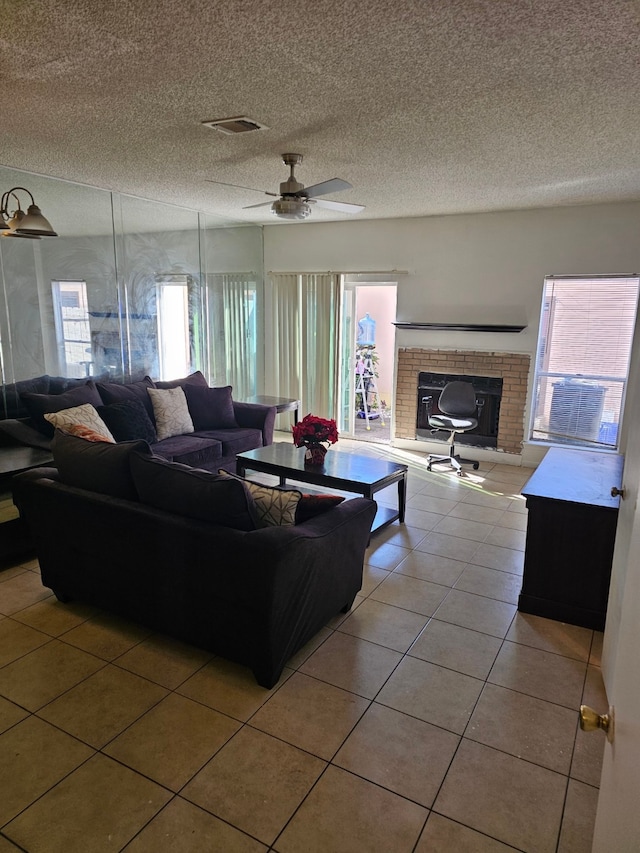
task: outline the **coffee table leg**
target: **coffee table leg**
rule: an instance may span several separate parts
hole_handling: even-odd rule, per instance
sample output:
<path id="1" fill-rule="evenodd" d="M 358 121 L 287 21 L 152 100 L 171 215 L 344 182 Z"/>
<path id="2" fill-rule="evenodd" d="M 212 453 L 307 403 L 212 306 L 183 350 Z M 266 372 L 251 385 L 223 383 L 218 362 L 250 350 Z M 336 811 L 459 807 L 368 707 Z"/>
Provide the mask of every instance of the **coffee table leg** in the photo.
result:
<path id="1" fill-rule="evenodd" d="M 398 500 L 399 522 L 403 524 L 405 519 L 406 499 L 406 493 L 407 475 L 405 471 L 402 478 L 398 482 Z"/>

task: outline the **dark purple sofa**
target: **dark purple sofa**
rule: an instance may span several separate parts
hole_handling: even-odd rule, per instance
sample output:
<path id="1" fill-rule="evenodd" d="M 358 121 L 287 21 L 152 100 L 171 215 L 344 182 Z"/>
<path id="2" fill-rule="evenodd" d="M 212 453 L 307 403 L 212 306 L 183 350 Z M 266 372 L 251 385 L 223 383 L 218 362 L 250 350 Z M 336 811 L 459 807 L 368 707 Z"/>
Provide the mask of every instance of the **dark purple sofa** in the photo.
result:
<path id="1" fill-rule="evenodd" d="M 45 376 L 0 387 L 0 446 L 23 445 L 50 450 L 53 428 L 42 417 L 46 413 L 91 402 L 106 419 L 103 409 L 134 401 L 141 402 L 153 423 L 153 410 L 147 388 L 163 389 L 180 387 L 195 394 L 198 388 L 208 388 L 205 377 L 198 371 L 186 377 L 168 382 L 155 381 L 147 377 L 128 383 L 113 382 L 104 377 L 79 380 Z M 191 433 L 173 436 L 160 441 L 148 439 L 155 453 L 169 460 L 213 471 L 224 468 L 234 473 L 236 454 L 272 443 L 276 412 L 274 407 L 238 402 L 231 399 L 231 388 L 209 389 L 219 393 L 220 417 L 211 419 L 201 412 L 200 421 L 204 428 L 197 428 Z M 139 436 L 125 433 L 127 441 Z"/>

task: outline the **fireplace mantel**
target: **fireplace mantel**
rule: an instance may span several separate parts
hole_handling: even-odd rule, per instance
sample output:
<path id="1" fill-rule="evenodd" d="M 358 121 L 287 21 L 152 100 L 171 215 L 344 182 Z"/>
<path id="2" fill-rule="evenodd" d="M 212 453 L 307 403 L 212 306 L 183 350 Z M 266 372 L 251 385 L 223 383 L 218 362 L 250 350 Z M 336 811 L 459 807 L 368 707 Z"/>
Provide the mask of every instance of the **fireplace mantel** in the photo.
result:
<path id="1" fill-rule="evenodd" d="M 459 323 L 418 322 L 410 321 L 405 322 L 392 322 L 393 325 L 402 330 L 459 331 L 482 332 L 519 333 L 525 329 L 526 325 L 481 324 Z"/>

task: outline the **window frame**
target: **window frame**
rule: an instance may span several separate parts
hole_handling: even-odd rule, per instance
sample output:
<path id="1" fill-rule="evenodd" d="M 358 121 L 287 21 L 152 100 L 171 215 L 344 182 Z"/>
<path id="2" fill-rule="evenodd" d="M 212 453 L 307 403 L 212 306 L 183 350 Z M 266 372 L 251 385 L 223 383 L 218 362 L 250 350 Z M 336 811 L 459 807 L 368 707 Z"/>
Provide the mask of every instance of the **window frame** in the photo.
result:
<path id="1" fill-rule="evenodd" d="M 547 447 L 558 446 L 566 448 L 612 452 L 619 451 L 635 330 L 637 324 L 640 292 L 640 277 L 635 273 L 576 275 L 545 275 L 542 293 L 540 319 L 534 361 L 533 388 L 528 434 L 529 443 Z M 635 303 L 632 316 L 627 315 L 628 335 L 618 338 L 617 345 L 626 337 L 626 368 L 623 376 L 605 372 L 586 371 L 549 369 L 549 358 L 552 352 L 554 329 L 554 313 L 557 309 L 557 302 L 565 293 L 554 294 L 549 291 L 556 283 L 560 285 L 568 283 L 591 285 L 599 281 L 608 282 L 617 281 L 635 283 Z M 589 416 L 596 423 L 599 416 L 598 439 L 577 432 L 576 422 L 583 420 L 588 427 Z M 567 320 L 565 315 L 555 328 L 555 334 L 559 339 L 567 335 Z M 569 428 L 568 433 L 553 432 L 552 425 L 554 403 L 556 410 L 556 423 Z M 587 324 L 582 316 L 575 324 L 578 331 L 585 331 Z M 600 382 L 616 383 L 621 387 L 618 394 L 611 386 L 593 385 Z M 566 342 L 567 358 L 572 361 L 570 348 L 578 339 Z M 614 422 L 605 421 L 603 416 L 608 412 L 614 416 Z M 573 410 L 577 404 L 577 415 L 572 420 Z M 593 310 L 589 309 L 588 319 L 593 319 Z M 620 403 L 612 409 L 611 405 L 618 399 Z M 610 391 L 608 409 L 604 408 Z M 629 308 L 629 304 L 622 303 L 621 308 Z M 543 388 L 547 380 L 553 384 Z M 602 298 L 608 294 L 598 293 L 598 297 Z M 576 433 L 572 435 L 570 431 L 573 425 Z M 585 367 L 590 359 L 585 358 Z M 572 397 L 579 402 L 573 404 Z"/>
<path id="2" fill-rule="evenodd" d="M 89 376 L 93 362 L 93 350 L 87 284 L 86 280 L 80 279 L 53 279 L 51 285 L 55 330 L 58 355 L 59 369 L 64 376 L 69 376 L 75 366 L 80 370 L 84 369 L 84 375 Z M 83 317 L 74 318 L 64 317 L 64 307 L 62 297 L 62 289 L 63 285 L 78 285 L 81 294 L 79 307 L 84 313 Z M 67 337 L 68 328 L 67 323 L 86 322 L 87 338 Z M 69 361 L 67 344 L 85 346 L 87 357 L 80 361 Z M 80 376 L 70 376 L 70 378 L 84 378 Z"/>

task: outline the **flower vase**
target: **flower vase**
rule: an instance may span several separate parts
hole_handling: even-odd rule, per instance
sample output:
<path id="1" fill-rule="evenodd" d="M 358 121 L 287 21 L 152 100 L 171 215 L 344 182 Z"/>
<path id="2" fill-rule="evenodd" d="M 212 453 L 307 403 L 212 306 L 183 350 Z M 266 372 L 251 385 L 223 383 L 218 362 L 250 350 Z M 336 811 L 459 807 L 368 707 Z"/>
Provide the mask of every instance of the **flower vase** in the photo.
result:
<path id="1" fill-rule="evenodd" d="M 320 444 L 307 445 L 305 452 L 305 465 L 316 466 L 322 466 L 324 463 L 326 453 L 328 448 Z"/>

